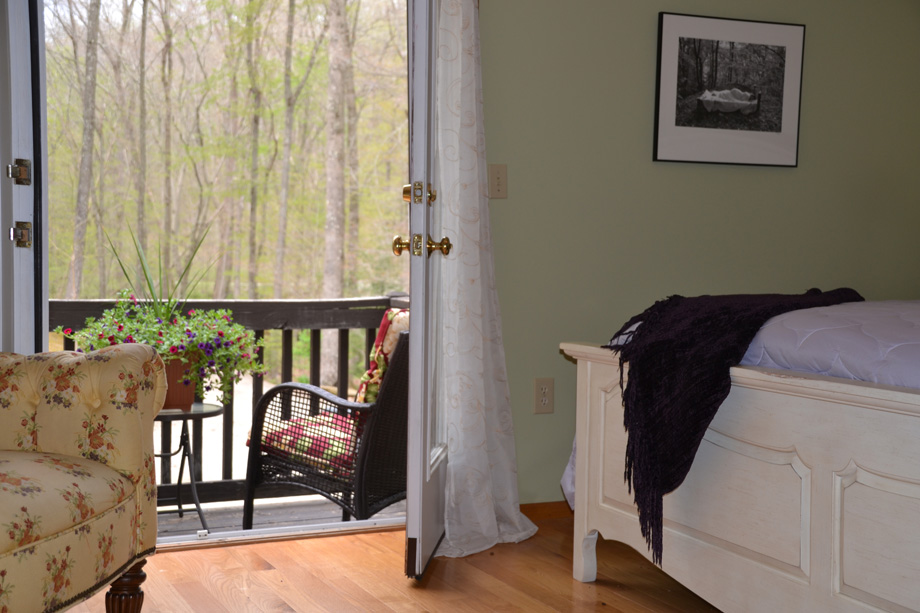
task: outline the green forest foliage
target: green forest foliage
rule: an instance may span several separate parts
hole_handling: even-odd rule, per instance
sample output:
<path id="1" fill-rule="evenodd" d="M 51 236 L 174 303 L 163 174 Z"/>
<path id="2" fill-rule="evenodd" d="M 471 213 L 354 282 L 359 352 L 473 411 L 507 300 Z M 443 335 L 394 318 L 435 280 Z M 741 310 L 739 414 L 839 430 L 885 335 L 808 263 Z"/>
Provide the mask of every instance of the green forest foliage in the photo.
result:
<path id="1" fill-rule="evenodd" d="M 47 107 L 50 191 L 49 263 L 50 296 L 63 299 L 74 252 L 74 228 L 86 222 L 85 256 L 79 298 L 112 298 L 127 284 L 104 236 L 108 234 L 121 254 L 131 252 L 129 226 L 145 236 L 147 254 L 168 265 L 169 275 L 177 277 L 199 237 L 210 228 L 194 266 L 214 264 L 189 298 L 272 298 L 276 276 L 283 274 L 282 298 L 319 298 L 322 285 L 326 207 L 326 88 L 329 61 L 325 0 L 46 0 Z M 407 218 L 400 187 L 408 180 L 407 146 L 406 0 L 348 0 L 347 4 L 356 112 L 345 128 L 357 138 L 357 164 L 346 168 L 346 246 L 340 255 L 344 271 L 344 296 L 367 296 L 408 289 L 408 266 L 391 254 L 392 235 L 406 232 Z M 84 93 L 89 83 L 87 57 L 90 13 L 97 2 L 99 10 L 91 188 L 86 220 L 79 219 L 76 208 L 85 115 Z M 291 142 L 289 197 L 283 266 L 277 266 L 284 143 Z M 293 13 L 290 75 L 294 89 L 304 80 L 294 108 L 292 130 L 285 132 L 285 50 L 290 9 Z M 252 135 L 258 133 L 255 180 L 250 172 Z M 139 186 L 143 186 L 143 223 L 139 225 Z M 143 119 L 140 90 L 143 83 L 147 120 Z M 340 163 L 348 163 L 348 152 L 341 152 Z M 255 296 L 248 282 L 254 274 Z M 250 236 L 256 257 L 250 257 Z"/>

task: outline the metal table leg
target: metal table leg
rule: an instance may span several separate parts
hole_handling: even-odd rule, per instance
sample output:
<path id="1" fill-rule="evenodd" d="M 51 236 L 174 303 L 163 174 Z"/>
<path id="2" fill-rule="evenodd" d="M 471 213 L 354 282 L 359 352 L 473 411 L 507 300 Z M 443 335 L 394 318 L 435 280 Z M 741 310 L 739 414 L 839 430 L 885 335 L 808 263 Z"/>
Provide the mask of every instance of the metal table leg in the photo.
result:
<path id="1" fill-rule="evenodd" d="M 205 532 L 210 532 L 204 515 L 197 492 L 197 481 L 195 473 L 195 456 L 191 444 L 188 429 L 188 420 L 183 420 L 180 436 L 179 445 L 175 452 L 158 454 L 160 457 L 181 454 L 178 478 L 176 484 L 176 495 L 177 511 L 164 511 L 168 512 L 178 512 L 179 518 L 183 517 L 184 511 L 181 493 L 182 480 L 186 464 L 189 466 L 190 487 L 194 504 L 203 528 Z"/>

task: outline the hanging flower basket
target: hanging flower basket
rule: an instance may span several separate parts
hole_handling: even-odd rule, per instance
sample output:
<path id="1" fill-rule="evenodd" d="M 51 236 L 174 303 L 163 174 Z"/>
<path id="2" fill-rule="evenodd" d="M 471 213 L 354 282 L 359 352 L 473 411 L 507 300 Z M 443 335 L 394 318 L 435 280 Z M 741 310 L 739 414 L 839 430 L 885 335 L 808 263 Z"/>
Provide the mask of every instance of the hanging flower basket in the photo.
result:
<path id="1" fill-rule="evenodd" d="M 156 347 L 166 366 L 168 387 L 165 408 L 181 408 L 188 411 L 196 397 L 201 398 L 214 388 L 219 392 L 219 402 L 230 402 L 234 383 L 247 373 L 258 375 L 264 373 L 264 367 L 258 359 L 258 353 L 263 345 L 263 340 L 255 338 L 254 332 L 233 321 L 231 312 L 224 310 L 188 310 L 182 313 L 176 305 L 168 313 L 158 314 L 156 301 L 140 301 L 124 290 L 113 308 L 105 310 L 99 318 L 88 318 L 82 330 L 63 329 L 59 327 L 56 331 L 74 340 L 78 350 L 91 351 L 102 346 L 124 343 L 145 343 Z"/>

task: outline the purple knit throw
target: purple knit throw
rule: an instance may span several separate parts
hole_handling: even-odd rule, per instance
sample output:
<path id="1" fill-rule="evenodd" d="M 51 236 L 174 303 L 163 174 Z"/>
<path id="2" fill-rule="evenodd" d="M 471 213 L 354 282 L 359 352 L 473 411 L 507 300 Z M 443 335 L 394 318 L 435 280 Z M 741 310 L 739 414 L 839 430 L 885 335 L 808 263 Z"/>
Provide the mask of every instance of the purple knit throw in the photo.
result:
<path id="1" fill-rule="evenodd" d="M 658 302 L 624 324 L 605 347 L 619 353 L 625 425 L 628 436 L 625 464 L 625 477 L 637 505 L 642 534 L 650 548 L 655 564 L 661 564 L 663 496 L 677 488 L 687 475 L 704 434 L 719 407 L 731 390 L 730 368 L 738 364 L 760 327 L 771 317 L 788 311 L 864 300 L 855 290 L 844 288 L 826 292 L 813 288 L 802 295 L 737 295 L 685 297 L 675 295 Z M 624 389 L 623 364 L 629 365 Z"/>

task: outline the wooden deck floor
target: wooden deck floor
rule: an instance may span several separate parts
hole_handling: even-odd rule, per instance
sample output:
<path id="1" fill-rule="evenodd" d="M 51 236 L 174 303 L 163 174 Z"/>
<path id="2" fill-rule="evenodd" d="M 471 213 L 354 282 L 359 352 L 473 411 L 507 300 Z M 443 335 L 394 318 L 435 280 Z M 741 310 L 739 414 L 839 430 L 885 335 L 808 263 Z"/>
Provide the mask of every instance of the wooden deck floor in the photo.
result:
<path id="1" fill-rule="evenodd" d="M 341 522 L 342 513 L 341 508 L 320 496 L 306 496 L 293 499 L 257 500 L 253 523 L 255 528 L 276 528 Z M 187 536 L 192 539 L 203 526 L 192 505 L 185 505 L 186 510 L 181 518 L 175 513 L 166 513 L 158 515 L 158 534 L 160 538 Z M 242 502 L 232 504 L 202 505 L 205 519 L 212 534 L 217 535 L 223 532 L 242 530 Z M 399 501 L 374 516 L 375 519 L 405 517 L 405 501 Z"/>
<path id="2" fill-rule="evenodd" d="M 716 610 L 678 584 L 630 548 L 614 542 L 598 541 L 598 581 L 586 585 L 571 578 L 573 517 L 564 503 L 527 506 L 523 509 L 540 527 L 536 535 L 522 543 L 499 545 L 481 553 L 457 559 L 435 558 L 421 582 L 404 577 L 405 532 L 401 529 L 370 533 L 318 537 L 201 549 L 159 551 L 147 564 L 145 613 L 297 612 L 396 611 L 480 612 L 485 611 L 601 611 L 631 613 L 710 613 Z M 105 595 L 101 594 L 71 610 L 75 613 L 102 613 Z"/>

